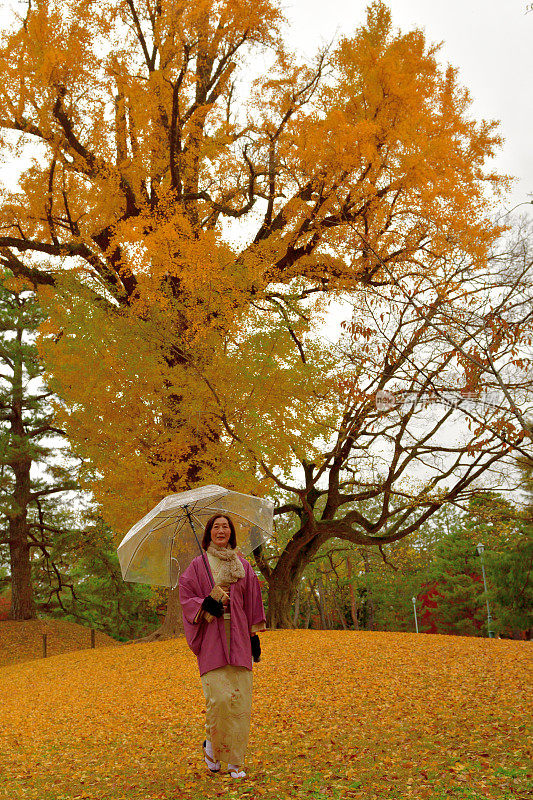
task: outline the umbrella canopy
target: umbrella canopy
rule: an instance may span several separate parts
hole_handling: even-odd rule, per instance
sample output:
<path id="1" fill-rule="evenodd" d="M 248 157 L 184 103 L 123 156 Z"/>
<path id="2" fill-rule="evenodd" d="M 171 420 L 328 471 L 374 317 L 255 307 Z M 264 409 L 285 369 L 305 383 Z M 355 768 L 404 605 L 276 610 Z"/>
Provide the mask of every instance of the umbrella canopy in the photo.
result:
<path id="1" fill-rule="evenodd" d="M 178 576 L 201 550 L 196 533 L 202 534 L 208 519 L 216 513 L 229 514 L 234 524 L 238 546 L 246 556 L 260 546 L 272 536 L 274 504 L 268 500 L 232 491 L 218 485 L 211 485 L 180 493 L 168 495 L 128 531 L 117 550 L 124 581 L 146 583 L 152 585 L 176 587 Z"/>

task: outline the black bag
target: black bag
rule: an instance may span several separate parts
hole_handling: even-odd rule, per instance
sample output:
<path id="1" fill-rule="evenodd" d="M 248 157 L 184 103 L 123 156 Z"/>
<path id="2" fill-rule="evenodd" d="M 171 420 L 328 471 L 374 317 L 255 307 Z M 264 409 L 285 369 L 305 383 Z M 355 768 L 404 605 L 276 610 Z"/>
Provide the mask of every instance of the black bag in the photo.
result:
<path id="1" fill-rule="evenodd" d="M 256 663 L 260 661 L 261 649 L 259 637 L 256 633 L 250 636 L 251 640 L 251 645 L 253 660 Z"/>

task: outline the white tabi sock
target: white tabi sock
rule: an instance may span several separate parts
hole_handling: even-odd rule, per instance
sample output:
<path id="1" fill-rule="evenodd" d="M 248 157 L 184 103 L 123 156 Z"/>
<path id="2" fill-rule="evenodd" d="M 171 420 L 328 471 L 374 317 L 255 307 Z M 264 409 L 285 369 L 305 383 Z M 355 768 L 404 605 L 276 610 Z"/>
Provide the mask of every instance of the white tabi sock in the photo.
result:
<path id="1" fill-rule="evenodd" d="M 233 778 L 239 778 L 246 777 L 246 773 L 241 767 L 230 764 L 228 764 L 228 770 Z"/>
<path id="2" fill-rule="evenodd" d="M 215 768 L 218 769 L 221 767 L 220 762 L 214 758 L 214 754 L 212 744 L 209 740 L 206 740 L 205 748 L 207 755 L 215 761 Z M 204 758 L 209 768 L 213 766 L 208 762 L 207 758 Z"/>

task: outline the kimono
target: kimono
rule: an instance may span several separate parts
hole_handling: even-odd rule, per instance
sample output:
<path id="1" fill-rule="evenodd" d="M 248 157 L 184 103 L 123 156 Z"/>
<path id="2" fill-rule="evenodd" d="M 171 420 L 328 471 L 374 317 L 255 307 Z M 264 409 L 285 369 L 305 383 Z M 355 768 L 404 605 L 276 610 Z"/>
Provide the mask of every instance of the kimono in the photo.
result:
<path id="1" fill-rule="evenodd" d="M 254 632 L 266 629 L 266 620 L 259 582 L 251 565 L 246 559 L 239 555 L 245 571 L 245 576 L 230 584 L 228 592 L 230 597 L 230 634 L 231 646 L 228 652 L 224 620 L 221 616 L 208 623 L 199 614 L 204 598 L 209 595 L 214 584 L 213 575 L 206 555 L 207 568 L 201 555 L 194 559 L 179 579 L 179 598 L 182 609 L 184 628 L 187 644 L 197 658 L 200 676 L 212 670 L 228 665 L 244 667 L 249 670 L 253 669 L 250 635 Z M 199 616 L 201 621 L 194 622 Z"/>
<path id="2" fill-rule="evenodd" d="M 249 562 L 239 555 L 246 575 L 228 586 L 231 612 L 209 622 L 203 616 L 202 603 L 215 583 L 211 566 L 215 569 L 214 557 L 205 553 L 205 562 L 202 556 L 196 557 L 179 579 L 179 597 L 182 609 L 185 634 L 188 645 L 197 658 L 206 705 L 206 743 L 210 742 L 215 760 L 243 766 L 247 750 L 251 718 L 253 661 L 251 649 L 250 634 L 267 628 L 259 582 Z"/>

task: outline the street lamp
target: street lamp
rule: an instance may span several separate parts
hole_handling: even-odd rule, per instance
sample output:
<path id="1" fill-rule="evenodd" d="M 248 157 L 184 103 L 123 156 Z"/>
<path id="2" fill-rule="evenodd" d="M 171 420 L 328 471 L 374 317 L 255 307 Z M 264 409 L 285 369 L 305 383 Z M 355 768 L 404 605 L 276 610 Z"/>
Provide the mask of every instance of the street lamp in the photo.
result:
<path id="1" fill-rule="evenodd" d="M 481 561 L 482 570 L 487 609 L 488 633 L 489 638 L 495 638 L 492 630 L 492 621 L 489 602 L 487 592 L 487 588 L 485 571 L 483 554 L 484 552 L 484 546 L 482 543 L 478 543 L 476 549 L 480 557 Z"/>
<path id="2" fill-rule="evenodd" d="M 417 617 L 416 604 L 416 597 L 414 596 L 413 595 L 412 599 L 414 614 L 415 619 L 416 633 L 419 633 Z"/>

